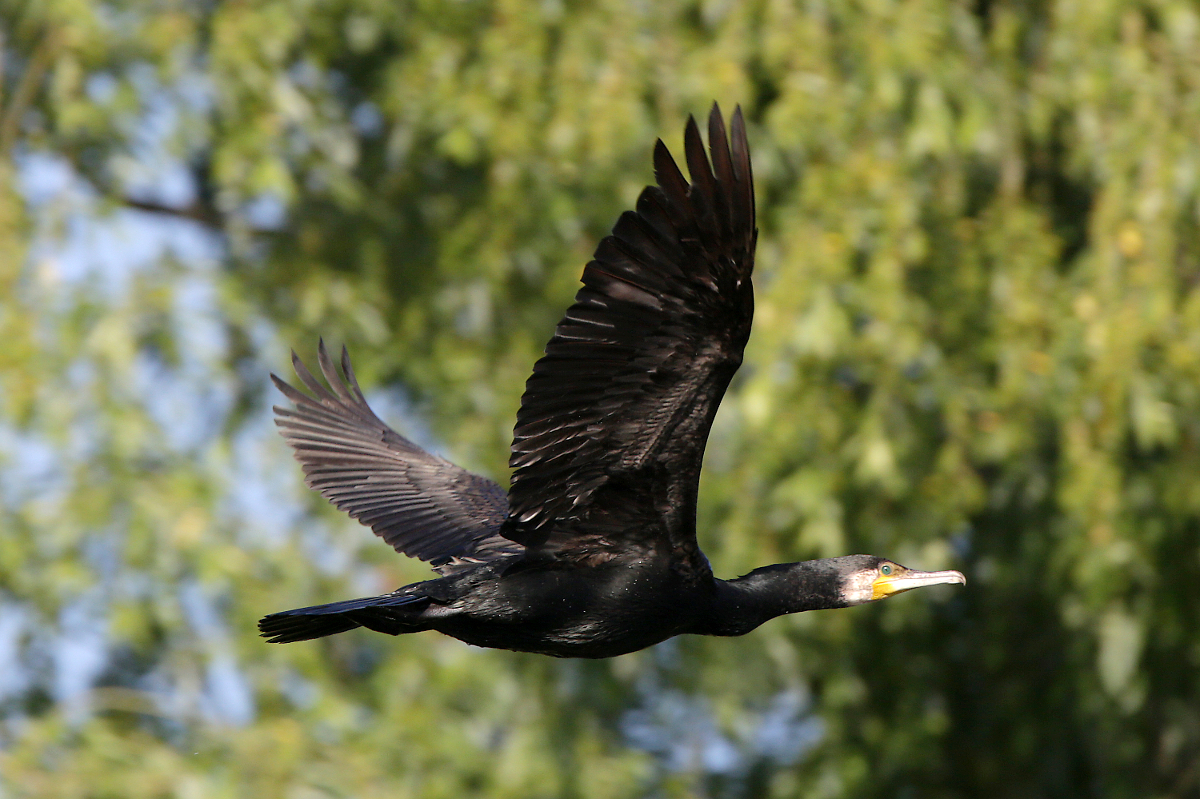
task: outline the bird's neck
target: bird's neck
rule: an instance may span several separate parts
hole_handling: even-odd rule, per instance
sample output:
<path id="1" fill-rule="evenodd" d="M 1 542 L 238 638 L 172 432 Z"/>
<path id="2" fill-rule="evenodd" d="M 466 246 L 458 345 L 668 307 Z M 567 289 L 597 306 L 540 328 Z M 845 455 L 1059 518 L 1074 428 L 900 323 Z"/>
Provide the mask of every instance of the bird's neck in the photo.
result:
<path id="1" fill-rule="evenodd" d="M 828 561 L 818 560 L 795 563 L 778 564 L 757 569 L 748 574 L 730 581 L 717 580 L 717 590 L 710 613 L 704 622 L 702 634 L 725 636 L 744 635 L 768 620 L 782 615 L 810 610 L 845 607 L 846 603 L 841 595 L 839 576 Z"/>

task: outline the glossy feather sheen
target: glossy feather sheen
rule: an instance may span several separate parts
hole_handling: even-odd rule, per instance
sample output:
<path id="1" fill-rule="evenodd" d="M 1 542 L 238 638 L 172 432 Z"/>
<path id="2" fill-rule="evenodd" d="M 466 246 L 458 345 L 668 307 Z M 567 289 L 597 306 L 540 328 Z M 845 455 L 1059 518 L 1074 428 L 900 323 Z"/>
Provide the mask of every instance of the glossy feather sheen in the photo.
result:
<path id="1" fill-rule="evenodd" d="M 637 547 L 664 553 L 680 572 L 700 581 L 710 573 L 695 541 L 696 492 L 705 443 L 720 400 L 740 361 L 750 331 L 753 305 L 751 277 L 756 236 L 751 167 L 740 110 L 733 118 L 731 151 L 719 111 L 714 107 L 709 126 L 715 176 L 693 119 L 685 130 L 685 157 L 693 180 L 686 182 L 661 140 L 654 149 L 655 173 L 660 185 L 644 190 L 634 211 L 623 214 L 584 270 L 581 288 L 529 378 L 518 416 L 510 462 L 514 470 L 503 534 L 515 541 L 569 555 L 575 540 L 591 540 L 594 556 L 597 530 L 614 553 Z M 638 515 L 621 530 L 606 522 L 616 506 L 625 507 L 634 484 L 661 501 L 633 503 Z"/>

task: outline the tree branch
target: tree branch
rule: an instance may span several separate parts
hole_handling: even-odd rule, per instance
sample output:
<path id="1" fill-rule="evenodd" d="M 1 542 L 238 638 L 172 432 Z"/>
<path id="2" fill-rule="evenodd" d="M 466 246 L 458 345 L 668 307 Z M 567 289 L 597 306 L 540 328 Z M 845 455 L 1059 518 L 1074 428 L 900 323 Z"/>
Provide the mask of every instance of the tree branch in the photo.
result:
<path id="1" fill-rule="evenodd" d="M 28 105 L 32 102 L 45 75 L 53 61 L 62 39 L 58 28 L 51 28 L 42 37 L 33 50 L 25 69 L 7 106 L 0 115 L 0 157 L 7 157 L 16 139 L 20 119 Z"/>

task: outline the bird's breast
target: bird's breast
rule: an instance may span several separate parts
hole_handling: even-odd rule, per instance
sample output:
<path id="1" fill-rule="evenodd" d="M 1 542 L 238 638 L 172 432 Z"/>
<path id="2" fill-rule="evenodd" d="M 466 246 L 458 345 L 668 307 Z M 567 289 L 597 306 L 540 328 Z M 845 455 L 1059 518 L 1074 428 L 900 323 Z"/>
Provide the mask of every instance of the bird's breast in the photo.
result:
<path id="1" fill-rule="evenodd" d="M 460 599 L 458 611 L 435 626 L 438 630 L 472 644 L 566 657 L 609 657 L 645 648 L 691 628 L 698 603 L 686 586 L 668 570 L 632 565 L 606 565 L 598 568 L 532 569 L 512 574 L 480 586 L 476 592 Z"/>

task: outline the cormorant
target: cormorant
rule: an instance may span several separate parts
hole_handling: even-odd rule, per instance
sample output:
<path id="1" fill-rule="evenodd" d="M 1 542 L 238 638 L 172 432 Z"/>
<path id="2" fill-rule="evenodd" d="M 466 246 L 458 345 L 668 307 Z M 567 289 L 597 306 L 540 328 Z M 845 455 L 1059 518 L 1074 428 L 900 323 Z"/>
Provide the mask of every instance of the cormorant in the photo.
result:
<path id="1" fill-rule="evenodd" d="M 635 651 L 683 633 L 738 636 L 781 614 L 856 605 L 927 585 L 966 582 L 959 571 L 916 572 L 879 556 L 855 555 L 762 567 L 734 580 L 716 579 L 696 540 L 697 486 L 706 439 L 720 401 L 743 356 L 753 312 L 751 277 L 757 233 L 750 157 L 740 108 L 733 114 L 729 136 L 716 103 L 707 120 L 711 165 L 693 117 L 685 127 L 684 152 L 692 182 L 685 179 L 660 139 L 652 155 L 657 184 L 642 191 L 634 211 L 624 212 L 583 271 L 582 286 L 529 377 L 518 414 L 510 458 L 513 474 L 509 491 L 422 449 L 390 429 L 368 408 L 343 347 L 340 377 L 322 342 L 317 356 L 326 389 L 293 353 L 294 369 L 312 397 L 271 376 L 295 408 L 274 408 L 282 434 L 295 451 L 311 486 L 404 554 L 427 561 L 441 577 L 403 587 L 389 594 L 274 613 L 259 621 L 260 634 L 277 643 L 308 640 L 361 627 L 394 635 L 433 629 L 474 645 L 570 657 L 603 658 Z"/>

